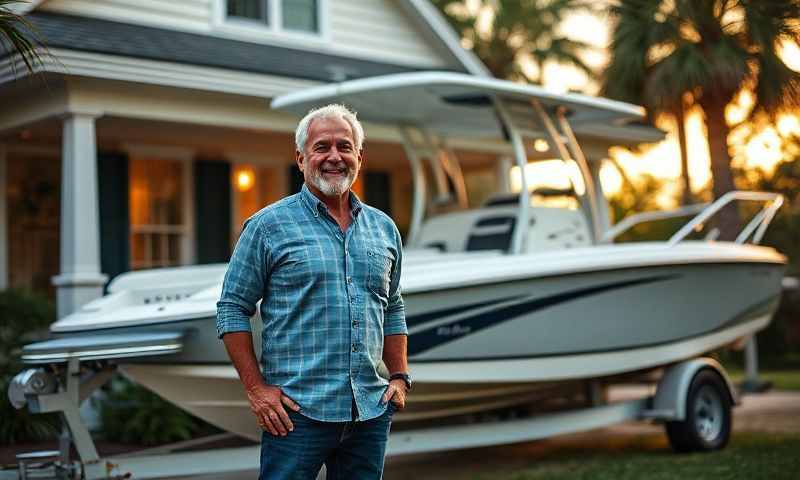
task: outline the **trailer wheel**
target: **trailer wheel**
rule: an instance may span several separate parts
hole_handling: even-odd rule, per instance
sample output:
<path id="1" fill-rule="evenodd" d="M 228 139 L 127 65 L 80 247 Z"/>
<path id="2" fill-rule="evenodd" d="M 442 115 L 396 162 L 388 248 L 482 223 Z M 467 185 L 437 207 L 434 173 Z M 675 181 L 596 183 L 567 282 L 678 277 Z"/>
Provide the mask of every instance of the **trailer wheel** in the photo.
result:
<path id="1" fill-rule="evenodd" d="M 727 386 L 722 378 L 712 370 L 705 369 L 698 372 L 693 379 L 686 398 L 686 418 L 682 421 L 674 421 L 666 422 L 666 431 L 672 448 L 677 452 L 705 452 L 723 449 L 727 444 L 730 437 L 732 421 L 731 400 Z"/>

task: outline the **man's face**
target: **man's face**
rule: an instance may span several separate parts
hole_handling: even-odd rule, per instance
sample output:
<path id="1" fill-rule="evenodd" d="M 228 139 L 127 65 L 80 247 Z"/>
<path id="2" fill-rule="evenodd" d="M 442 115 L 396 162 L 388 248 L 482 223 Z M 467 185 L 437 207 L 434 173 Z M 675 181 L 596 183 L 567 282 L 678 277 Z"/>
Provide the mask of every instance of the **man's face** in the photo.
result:
<path id="1" fill-rule="evenodd" d="M 341 118 L 318 118 L 312 121 L 309 127 L 304 152 L 298 152 L 296 158 L 298 166 L 303 173 L 309 188 L 329 197 L 340 196 L 349 190 L 356 178 L 361 165 L 361 153 L 356 146 L 352 130 L 348 122 Z"/>

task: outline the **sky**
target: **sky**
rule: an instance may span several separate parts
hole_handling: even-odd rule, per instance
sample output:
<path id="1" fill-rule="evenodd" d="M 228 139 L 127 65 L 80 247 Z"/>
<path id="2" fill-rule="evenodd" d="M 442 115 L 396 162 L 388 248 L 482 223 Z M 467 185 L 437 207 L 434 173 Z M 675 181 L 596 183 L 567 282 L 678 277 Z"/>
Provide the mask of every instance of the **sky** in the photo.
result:
<path id="1" fill-rule="evenodd" d="M 674 123 L 665 118 L 656 124 L 667 132 L 666 140 L 650 147 L 642 154 L 635 154 L 623 149 L 612 149 L 612 155 L 629 176 L 635 179 L 643 174 L 651 174 L 667 182 L 659 204 L 669 207 L 677 196 L 680 174 L 679 151 Z M 743 138 L 750 132 L 747 126 L 734 130 L 729 139 L 730 145 L 741 145 L 735 150 L 744 154 L 735 156 L 733 161 L 735 166 L 756 167 L 771 170 L 781 157 L 781 143 L 780 136 L 792 133 L 800 134 L 800 121 L 797 115 L 783 115 L 775 126 L 770 126 L 755 134 L 745 145 Z M 608 58 L 608 46 L 610 42 L 609 18 L 588 13 L 574 13 L 567 17 L 562 26 L 563 31 L 568 37 L 596 46 L 595 50 L 585 54 L 584 61 L 597 71 L 601 71 Z M 701 111 L 690 112 L 686 122 L 689 168 L 692 188 L 695 192 L 707 185 L 710 179 L 710 162 Z M 558 92 L 573 90 L 594 94 L 598 93 L 599 85 L 577 69 L 551 64 L 544 66 L 544 88 Z M 746 94 L 741 96 L 737 105 L 730 106 L 727 112 L 729 122 L 734 123 L 742 120 L 752 104 L 752 97 Z M 621 184 L 621 177 L 614 167 L 607 163 L 601 172 L 601 180 L 605 189 L 611 193 L 617 190 Z M 781 55 L 789 67 L 800 72 L 800 50 L 794 43 L 782 46 Z M 536 69 L 531 65 L 524 65 L 523 68 Z"/>

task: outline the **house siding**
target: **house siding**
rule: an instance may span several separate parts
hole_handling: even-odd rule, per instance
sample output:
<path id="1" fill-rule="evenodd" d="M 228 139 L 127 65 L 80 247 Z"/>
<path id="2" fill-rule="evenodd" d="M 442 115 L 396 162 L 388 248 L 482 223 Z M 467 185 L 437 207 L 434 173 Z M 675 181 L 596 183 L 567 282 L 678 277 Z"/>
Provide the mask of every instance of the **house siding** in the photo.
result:
<path id="1" fill-rule="evenodd" d="M 121 22 L 141 24 L 179 30 L 204 31 L 209 31 L 212 17 L 212 7 L 215 0 L 49 0 L 40 6 L 38 10 L 49 11 L 80 16 L 97 17 Z"/>
<path id="2" fill-rule="evenodd" d="M 82 16 L 95 17 L 110 20 L 213 35 L 261 43 L 270 43 L 363 59 L 429 68 L 449 68 L 458 67 L 450 56 L 444 52 L 444 47 L 436 44 L 424 35 L 398 3 L 405 0 L 321 0 L 327 13 L 323 36 L 318 39 L 266 31 L 263 36 L 251 29 L 238 31 L 234 24 L 219 25 L 222 7 L 220 0 L 50 0 L 40 5 L 39 10 Z"/>
<path id="3" fill-rule="evenodd" d="M 443 57 L 411 23 L 412 21 L 399 7 L 396 0 L 344 0 L 329 1 L 331 13 L 330 18 L 331 40 L 336 49 L 343 54 L 366 58 L 380 59 L 432 67 L 444 67 L 448 65 Z"/>

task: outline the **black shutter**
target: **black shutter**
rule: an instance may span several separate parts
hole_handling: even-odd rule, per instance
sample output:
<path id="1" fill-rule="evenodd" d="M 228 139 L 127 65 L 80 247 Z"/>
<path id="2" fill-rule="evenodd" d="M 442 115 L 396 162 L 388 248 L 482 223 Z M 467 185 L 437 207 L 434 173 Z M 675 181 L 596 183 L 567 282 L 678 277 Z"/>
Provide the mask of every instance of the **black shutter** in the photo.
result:
<path id="1" fill-rule="evenodd" d="M 198 160 L 194 164 L 196 246 L 197 244 L 197 264 L 227 262 L 230 257 L 231 207 L 231 196 L 230 163 L 223 161 Z"/>
<path id="2" fill-rule="evenodd" d="M 125 154 L 100 152 L 98 156 L 97 166 L 100 233 L 100 247 L 101 269 L 110 279 L 130 269 L 129 208 L 129 176 L 128 159 Z"/>
<path id="3" fill-rule="evenodd" d="M 391 217 L 391 185 L 389 173 L 381 172 L 365 172 L 364 182 L 366 203 L 371 206 L 379 209 Z"/>
<path id="4" fill-rule="evenodd" d="M 300 170 L 296 164 L 289 167 L 289 195 L 294 194 L 300 192 L 301 189 L 304 182 L 304 178 L 303 174 Z"/>

